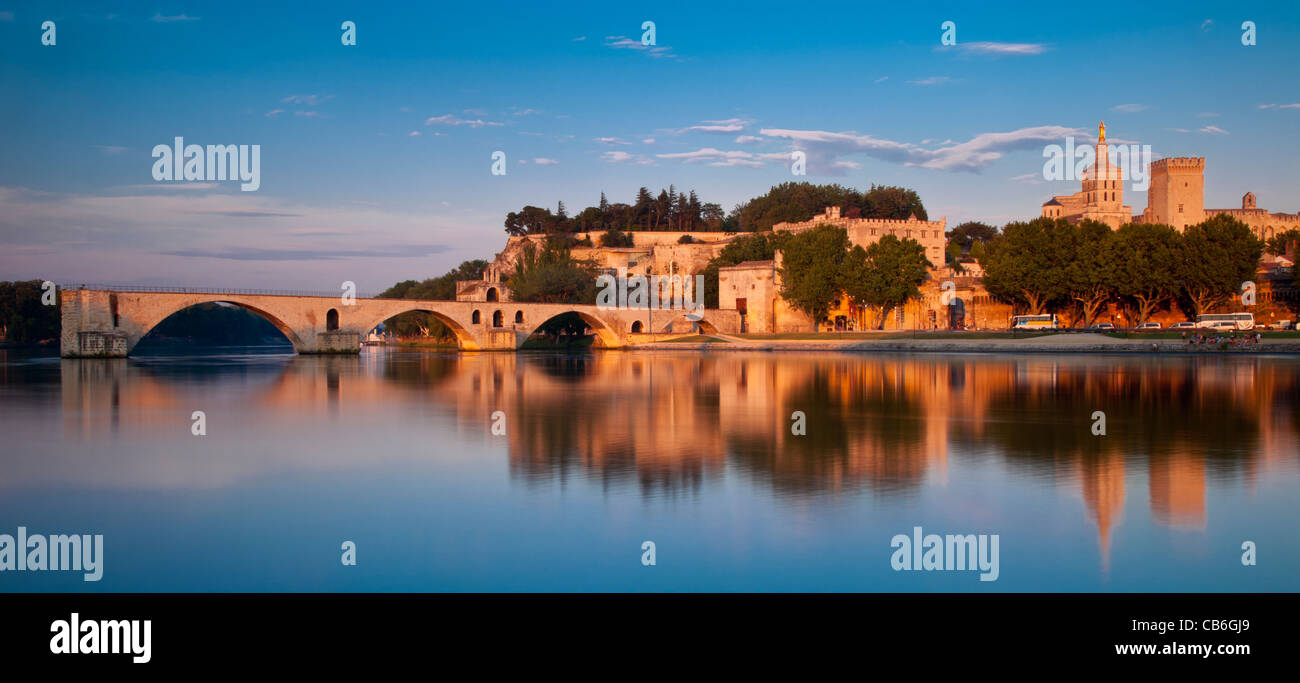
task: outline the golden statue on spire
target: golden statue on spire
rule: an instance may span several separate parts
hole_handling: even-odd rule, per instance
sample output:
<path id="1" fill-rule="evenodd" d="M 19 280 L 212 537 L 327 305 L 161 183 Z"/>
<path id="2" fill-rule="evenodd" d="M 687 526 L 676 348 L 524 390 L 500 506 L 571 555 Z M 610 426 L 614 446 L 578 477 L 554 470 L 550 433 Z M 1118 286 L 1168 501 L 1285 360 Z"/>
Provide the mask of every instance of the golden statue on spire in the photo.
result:
<path id="1" fill-rule="evenodd" d="M 1101 143 L 1105 142 L 1105 125 L 1103 120 L 1099 126 L 1099 137 L 1098 142 Z"/>

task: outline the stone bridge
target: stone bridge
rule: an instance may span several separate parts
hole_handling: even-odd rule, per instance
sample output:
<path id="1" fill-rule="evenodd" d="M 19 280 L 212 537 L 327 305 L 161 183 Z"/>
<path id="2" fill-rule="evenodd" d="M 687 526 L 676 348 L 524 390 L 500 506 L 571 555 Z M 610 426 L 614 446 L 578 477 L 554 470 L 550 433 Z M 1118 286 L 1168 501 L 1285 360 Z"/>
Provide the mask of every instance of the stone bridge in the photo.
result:
<path id="1" fill-rule="evenodd" d="M 698 322 L 687 319 L 684 310 L 615 310 L 589 305 L 357 298 L 347 303 L 339 296 L 260 293 L 247 290 L 161 290 L 78 287 L 61 290 L 61 356 L 66 357 L 125 357 L 157 324 L 180 310 L 203 303 L 225 303 L 241 307 L 264 317 L 285 335 L 298 353 L 357 353 L 363 337 L 379 324 L 399 314 L 415 311 L 432 314 L 453 330 L 460 350 L 515 350 L 542 325 L 561 314 L 576 313 L 597 336 L 602 347 L 612 348 L 699 332 L 737 333 L 741 325 L 737 310 L 707 310 Z"/>

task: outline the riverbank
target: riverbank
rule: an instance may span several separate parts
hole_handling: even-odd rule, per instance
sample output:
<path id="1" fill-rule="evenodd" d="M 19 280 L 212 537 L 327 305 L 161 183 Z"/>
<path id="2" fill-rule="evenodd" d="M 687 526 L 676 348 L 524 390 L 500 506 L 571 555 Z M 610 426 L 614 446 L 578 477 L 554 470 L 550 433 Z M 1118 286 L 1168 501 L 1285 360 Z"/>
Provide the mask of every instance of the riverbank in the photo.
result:
<path id="1" fill-rule="evenodd" d="M 631 348 L 638 349 L 734 351 L 822 351 L 869 352 L 884 351 L 967 353 L 1123 353 L 1268 354 L 1300 354 L 1300 338 L 1263 338 L 1260 343 L 1243 346 L 1193 345 L 1180 338 L 1117 338 L 1103 334 L 1085 333 L 1059 333 L 1034 337 L 1018 338 L 984 336 L 959 338 L 950 338 L 893 336 L 868 339 L 860 337 L 815 339 L 747 338 L 721 334 L 709 335 L 707 339 L 697 336 L 687 340 L 641 344 Z"/>

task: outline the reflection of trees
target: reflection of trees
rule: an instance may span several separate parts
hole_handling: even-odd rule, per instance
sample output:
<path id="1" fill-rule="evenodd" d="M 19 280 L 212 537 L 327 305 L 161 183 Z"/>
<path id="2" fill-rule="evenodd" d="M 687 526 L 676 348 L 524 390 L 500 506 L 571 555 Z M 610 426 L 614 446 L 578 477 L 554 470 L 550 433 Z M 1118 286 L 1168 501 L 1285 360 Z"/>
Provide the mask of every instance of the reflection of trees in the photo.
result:
<path id="1" fill-rule="evenodd" d="M 926 466 L 919 448 L 923 440 L 921 407 L 900 374 L 885 369 L 893 364 L 851 361 L 816 365 L 807 380 L 782 397 L 778 439 L 763 438 L 750 432 L 734 432 L 726 435 L 729 457 L 753 477 L 768 481 L 780 492 L 800 494 L 851 488 L 864 483 L 887 490 L 917 485 Z M 806 417 L 806 435 L 791 435 L 791 413 L 802 410 Z"/>
<path id="2" fill-rule="evenodd" d="M 1014 383 L 987 395 L 989 416 L 981 429 L 998 453 L 1021 466 L 1049 476 L 1077 460 L 1119 453 L 1129 457 L 1166 458 L 1194 453 L 1210 462 L 1218 472 L 1234 472 L 1250 466 L 1257 454 L 1259 437 L 1258 400 L 1241 378 L 1203 377 L 1206 366 L 1198 361 L 1170 363 L 1136 363 L 1115 367 L 1027 361 L 1017 370 L 1025 370 Z M 1107 435 L 1095 437 L 1091 432 L 1093 411 L 1105 412 Z M 971 425 L 957 423 L 958 436 Z"/>

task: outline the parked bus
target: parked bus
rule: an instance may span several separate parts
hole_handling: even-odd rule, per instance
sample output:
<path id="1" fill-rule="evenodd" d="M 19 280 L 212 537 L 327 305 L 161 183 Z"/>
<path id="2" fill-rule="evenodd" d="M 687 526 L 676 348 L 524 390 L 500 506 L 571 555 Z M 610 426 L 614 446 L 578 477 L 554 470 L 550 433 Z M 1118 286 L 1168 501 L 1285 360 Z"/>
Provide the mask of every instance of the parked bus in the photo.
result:
<path id="1" fill-rule="evenodd" d="M 1013 317 L 1012 322 L 1012 329 L 1057 329 L 1058 326 L 1056 314 L 1044 314 L 1042 315 L 1018 315 Z"/>
<path id="2" fill-rule="evenodd" d="M 1196 319 L 1196 327 L 1203 328 L 1250 330 L 1256 326 L 1252 313 L 1243 312 L 1241 313 L 1211 314 L 1198 315 Z"/>

